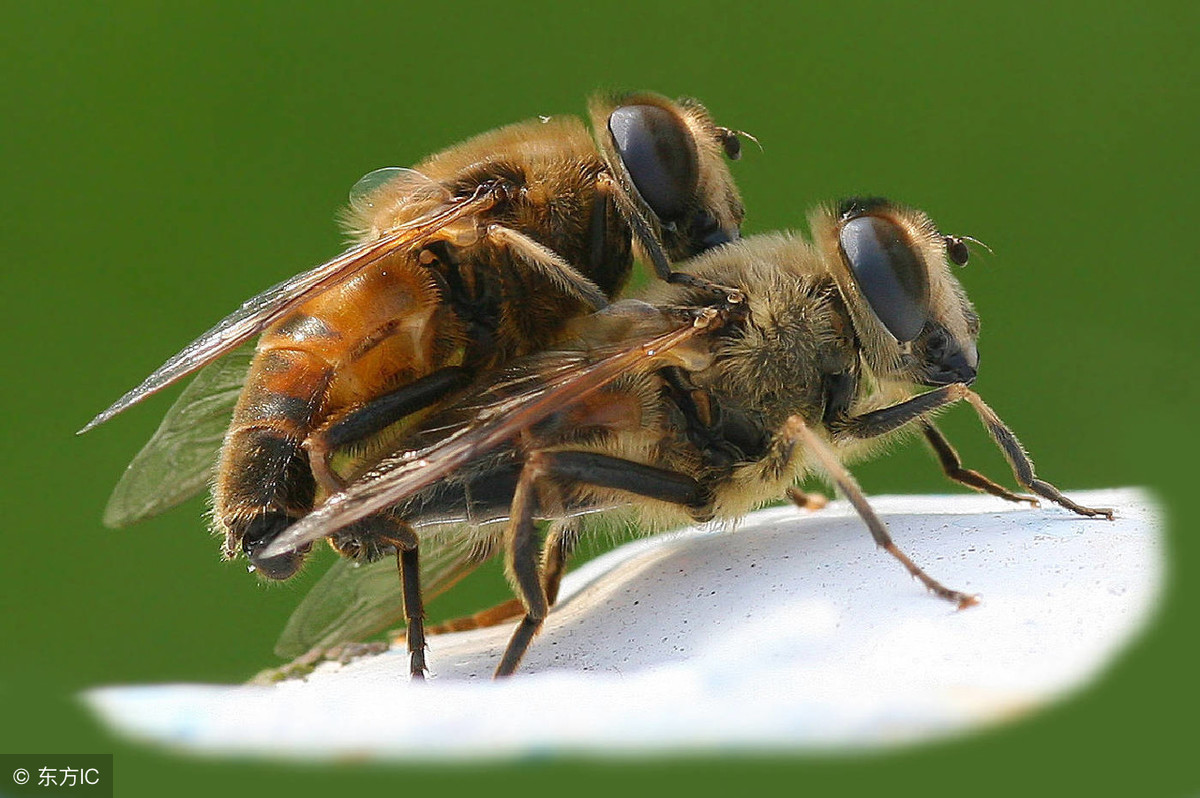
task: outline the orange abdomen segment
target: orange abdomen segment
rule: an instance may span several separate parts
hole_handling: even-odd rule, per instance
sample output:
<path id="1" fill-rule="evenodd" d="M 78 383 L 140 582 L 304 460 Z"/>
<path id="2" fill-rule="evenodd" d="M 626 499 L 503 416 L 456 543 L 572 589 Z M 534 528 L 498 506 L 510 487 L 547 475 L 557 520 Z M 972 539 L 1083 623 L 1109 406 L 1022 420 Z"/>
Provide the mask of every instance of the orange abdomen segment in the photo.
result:
<path id="1" fill-rule="evenodd" d="M 231 556 L 243 547 L 245 532 L 264 517 L 278 517 L 280 524 L 303 515 L 312 509 L 316 489 L 303 442 L 333 414 L 432 372 L 455 346 L 454 326 L 439 316 L 440 298 L 426 271 L 410 257 L 396 256 L 370 268 L 308 302 L 263 333 L 220 455 L 214 488 L 215 520 L 226 536 L 226 552 Z"/>

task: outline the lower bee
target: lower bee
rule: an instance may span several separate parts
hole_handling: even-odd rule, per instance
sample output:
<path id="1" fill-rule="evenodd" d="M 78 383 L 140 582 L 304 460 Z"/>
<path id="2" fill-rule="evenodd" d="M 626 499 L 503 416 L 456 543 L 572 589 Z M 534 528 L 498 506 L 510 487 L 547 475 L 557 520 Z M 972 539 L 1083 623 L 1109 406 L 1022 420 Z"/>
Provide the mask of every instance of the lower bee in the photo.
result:
<path id="1" fill-rule="evenodd" d="M 1033 504 L 1045 499 L 1082 516 L 1112 518 L 1112 510 L 1083 507 L 1040 478 L 1015 435 L 971 387 L 977 376 L 979 319 L 949 264 L 967 262 L 961 239 L 942 234 L 924 213 L 881 199 L 855 199 L 810 214 L 812 241 L 790 234 L 759 235 L 702 255 L 685 266 L 689 275 L 738 290 L 719 304 L 692 285 L 655 285 L 643 300 L 626 300 L 575 322 L 563 345 L 517 361 L 461 401 L 431 417 L 421 431 L 278 538 L 267 551 L 279 555 L 329 535 L 364 549 L 384 545 L 412 547 L 412 564 L 402 574 L 412 674 L 424 671 L 422 594 L 415 550 L 436 560 L 434 592 L 494 552 L 501 552 L 523 615 L 496 670 L 497 677 L 513 673 L 553 602 L 564 566 L 588 513 L 619 507 L 631 507 L 643 529 L 718 519 L 731 520 L 784 495 L 811 470 L 825 472 L 855 506 L 875 540 L 935 594 L 964 608 L 976 600 L 933 579 L 898 548 L 845 467 L 901 433 L 918 430 L 932 446 L 949 478 L 1002 499 Z M 963 465 L 933 419 L 939 411 L 964 400 L 975 411 L 1030 497 L 1009 490 Z M 544 543 L 539 543 L 535 521 L 553 521 Z"/>
<path id="2" fill-rule="evenodd" d="M 578 118 L 543 118 L 500 128 L 432 156 L 411 169 L 389 168 L 371 173 L 354 187 L 344 221 L 357 244 L 341 256 L 260 293 L 171 359 L 84 428 L 84 432 L 210 362 L 126 472 L 106 511 L 106 523 L 119 527 L 161 511 L 201 491 L 216 461 L 213 516 L 228 558 L 244 554 L 263 576 L 283 580 L 300 569 L 304 551 L 267 559 L 261 551 L 284 529 L 354 474 L 344 455 L 379 449 L 471 383 L 477 374 L 552 343 L 568 319 L 605 306 L 624 286 L 637 250 L 663 280 L 694 280 L 673 270 L 670 263 L 737 238 L 744 211 L 724 159 L 739 156 L 738 132 L 717 126 L 699 103 L 642 93 L 592 99 L 595 141 Z M 258 336 L 253 353 L 240 346 Z"/>

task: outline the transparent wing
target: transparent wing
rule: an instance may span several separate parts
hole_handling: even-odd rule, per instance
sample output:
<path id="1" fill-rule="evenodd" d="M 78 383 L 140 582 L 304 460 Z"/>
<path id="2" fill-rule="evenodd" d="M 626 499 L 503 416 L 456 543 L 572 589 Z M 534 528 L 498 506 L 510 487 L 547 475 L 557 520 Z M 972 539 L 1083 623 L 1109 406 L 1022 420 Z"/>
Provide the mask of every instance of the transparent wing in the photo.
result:
<path id="1" fill-rule="evenodd" d="M 228 427 L 254 353 L 253 346 L 246 345 L 201 370 L 170 409 L 151 438 L 128 465 L 109 499 L 103 518 L 105 525 L 115 528 L 124 527 L 166 511 L 203 491 L 210 482 L 224 435 Z"/>
<path id="2" fill-rule="evenodd" d="M 451 474 L 477 458 L 493 450 L 544 419 L 633 370 L 656 366 L 686 343 L 725 322 L 726 314 L 707 307 L 668 331 L 603 352 L 566 358 L 559 369 L 538 374 L 539 378 L 516 393 L 481 408 L 471 423 L 449 432 L 436 443 L 386 458 L 354 481 L 348 488 L 327 498 L 326 502 L 283 532 L 265 551 L 263 556 L 277 556 L 331 534 L 371 514 L 397 504 Z"/>
<path id="3" fill-rule="evenodd" d="M 340 557 L 310 591 L 290 617 L 275 647 L 275 653 L 282 658 L 292 659 L 316 652 L 324 652 L 338 645 L 363 641 L 387 629 L 403 625 L 403 598 L 396 560 L 391 556 L 374 562 L 362 564 Z M 473 545 L 463 537 L 452 542 L 421 548 L 421 585 L 423 598 L 428 601 L 443 593 L 493 555 L 496 551 Z"/>
<path id="4" fill-rule="evenodd" d="M 238 309 L 191 343 L 156 370 L 139 385 L 124 395 L 80 430 L 82 434 L 251 339 L 312 296 L 346 279 L 356 272 L 401 249 L 421 246 L 437 233 L 456 221 L 484 211 L 496 203 L 495 194 L 491 186 L 482 185 L 469 197 L 448 199 L 413 220 L 403 223 L 376 240 L 350 249 L 325 263 L 276 285 L 248 300 Z M 429 191 L 427 184 L 420 184 L 419 190 Z"/>

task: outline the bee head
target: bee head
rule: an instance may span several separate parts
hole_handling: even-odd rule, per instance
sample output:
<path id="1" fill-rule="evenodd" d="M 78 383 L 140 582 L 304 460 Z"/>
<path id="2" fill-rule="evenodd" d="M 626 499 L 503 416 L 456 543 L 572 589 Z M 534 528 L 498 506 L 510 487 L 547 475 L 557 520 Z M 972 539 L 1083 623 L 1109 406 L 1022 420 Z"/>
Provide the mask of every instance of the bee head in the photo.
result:
<path id="1" fill-rule="evenodd" d="M 830 255 L 834 275 L 845 298 L 871 368 L 881 376 L 929 386 L 974 382 L 977 373 L 979 320 L 964 290 L 951 271 L 950 263 L 965 262 L 953 236 L 943 236 L 925 213 L 878 198 L 856 198 L 843 202 L 836 212 L 821 211 L 811 220 L 819 245 Z"/>
<path id="2" fill-rule="evenodd" d="M 653 93 L 636 93 L 615 97 L 594 97 L 590 108 L 600 144 L 613 173 L 637 211 L 655 229 L 670 260 L 681 260 L 739 238 L 744 209 L 726 162 L 741 157 L 737 132 L 715 125 L 704 106 L 689 98 L 675 102 Z"/>

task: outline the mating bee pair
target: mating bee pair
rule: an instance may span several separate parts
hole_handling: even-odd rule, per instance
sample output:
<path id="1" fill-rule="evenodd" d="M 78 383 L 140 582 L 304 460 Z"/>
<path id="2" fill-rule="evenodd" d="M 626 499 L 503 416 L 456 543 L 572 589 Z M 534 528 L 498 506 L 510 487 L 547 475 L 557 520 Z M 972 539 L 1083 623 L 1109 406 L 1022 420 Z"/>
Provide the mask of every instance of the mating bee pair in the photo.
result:
<path id="1" fill-rule="evenodd" d="M 201 490 L 214 465 L 214 518 L 229 558 L 244 554 L 263 575 L 280 580 L 295 574 L 313 543 L 323 537 L 349 559 L 370 561 L 397 555 L 412 676 L 425 674 L 423 601 L 500 551 L 523 616 L 496 671 L 512 674 L 554 602 L 562 572 L 591 512 L 632 505 L 644 527 L 738 516 L 785 493 L 813 467 L 826 472 L 857 507 L 875 538 L 935 593 L 964 606 L 974 599 L 936 583 L 898 550 L 841 463 L 865 455 L 880 440 L 916 425 L 930 442 L 950 478 L 1009 500 L 1032 502 L 963 467 L 930 415 L 963 398 L 973 406 L 1027 490 L 1081 514 L 1111 516 L 1111 511 L 1080 507 L 1039 478 L 1015 437 L 974 391 L 979 320 L 949 264 L 967 262 L 964 240 L 942 234 L 924 214 L 880 199 L 854 200 L 810 215 L 812 239 L 776 234 L 739 240 L 744 208 L 725 161 L 739 156 L 739 132 L 716 125 L 701 104 L 635 93 L 591 102 L 594 139 L 575 118 L 532 120 L 481 135 L 408 168 L 373 171 L 354 188 L 345 220 L 359 243 L 338 257 L 254 297 L 91 422 L 86 430 L 208 363 L 128 470 L 109 505 L 105 522 L 118 526 L 155 514 Z M 637 254 L 662 279 L 641 298 L 617 300 Z M 536 521 L 553 522 L 540 542 Z M 252 355 L 242 344 L 259 335 Z"/>

